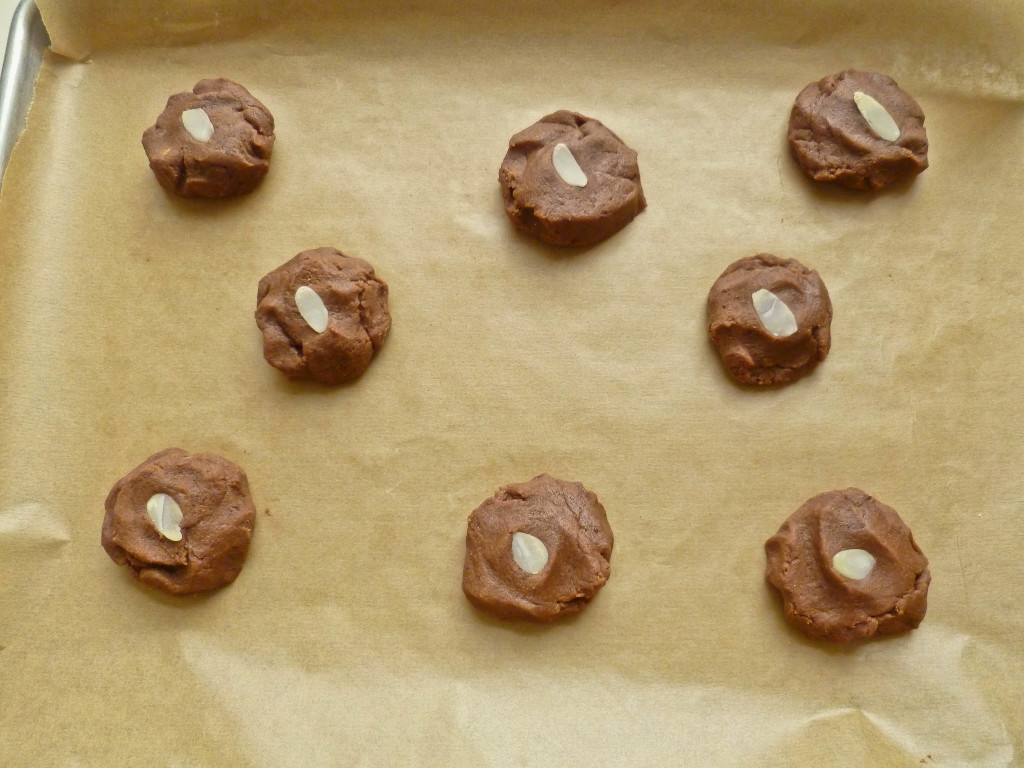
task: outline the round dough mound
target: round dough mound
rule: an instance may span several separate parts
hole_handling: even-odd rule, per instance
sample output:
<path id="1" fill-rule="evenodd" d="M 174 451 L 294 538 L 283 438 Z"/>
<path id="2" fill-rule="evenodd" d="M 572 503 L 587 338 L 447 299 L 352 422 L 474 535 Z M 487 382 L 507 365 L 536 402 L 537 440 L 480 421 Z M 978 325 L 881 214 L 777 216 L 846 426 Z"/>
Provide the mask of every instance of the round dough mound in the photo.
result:
<path id="1" fill-rule="evenodd" d="M 178 93 L 170 97 L 164 110 L 153 125 L 145 131 L 142 141 L 153 171 L 162 186 L 172 193 L 185 197 L 221 198 L 251 192 L 267 173 L 275 137 L 273 117 L 267 108 L 240 85 L 228 79 L 201 79 L 191 92 Z M 183 111 L 199 108 L 204 109 L 215 129 L 208 142 L 199 142 L 190 135 L 182 121 Z"/>
<path id="2" fill-rule="evenodd" d="M 172 448 L 153 455 L 116 483 L 106 499 L 101 541 L 103 547 L 115 563 L 128 566 L 140 581 L 174 595 L 183 595 L 217 588 L 233 581 L 242 569 L 249 548 L 255 520 L 255 510 L 244 471 L 227 460 L 212 454 L 190 455 L 180 449 Z M 161 536 L 147 512 L 147 502 L 156 493 L 168 494 L 177 502 L 183 514 L 181 523 L 182 539 L 176 542 Z"/>
<path id="3" fill-rule="evenodd" d="M 264 356 L 268 363 L 294 379 L 308 379 L 329 385 L 338 384 L 355 378 L 363 373 L 388 334 L 391 324 L 387 303 L 389 286 L 375 274 L 373 267 L 363 260 L 345 255 L 335 248 L 323 247 L 302 252 L 262 278 L 259 284 L 255 317 L 263 336 Z M 328 327 L 321 333 L 316 332 L 303 318 L 296 305 L 295 293 L 302 286 L 310 287 L 320 297 L 329 313 Z"/>
<path id="4" fill-rule="evenodd" d="M 473 511 L 468 522 L 463 580 L 463 589 L 468 599 L 477 607 L 503 619 L 528 619 L 540 622 L 550 622 L 583 609 L 608 579 L 613 537 L 604 509 L 595 495 L 578 483 L 559 480 L 543 474 L 527 482 L 507 485 Z M 512 554 L 512 539 L 515 532 L 527 533 L 541 540 L 548 550 L 548 562 L 538 574 L 529 574 L 517 565 Z"/>
<path id="5" fill-rule="evenodd" d="M 731 377 L 743 384 L 771 385 L 788 383 L 811 371 L 826 358 L 830 348 L 830 330 L 832 307 L 828 292 L 817 272 L 792 259 L 782 259 L 769 254 L 759 254 L 736 261 L 727 268 L 711 287 L 707 302 L 708 333 Z M 753 304 L 752 295 L 761 288 L 771 291 L 789 307 L 797 322 L 797 332 L 785 337 L 774 337 L 763 325 Z"/>
<path id="6" fill-rule="evenodd" d="M 549 115 L 512 137 L 499 172 L 499 180 L 507 214 L 516 228 L 547 243 L 562 246 L 585 246 L 601 241 L 622 229 L 646 207 L 637 161 L 637 154 L 600 122 L 573 112 L 562 110 Z M 577 187 L 566 183 L 555 170 L 552 161 L 553 149 L 559 142 L 566 145 L 587 177 L 587 186 Z"/>
<path id="7" fill-rule="evenodd" d="M 917 627 L 924 618 L 930 577 L 927 559 L 916 544 L 910 531 L 895 511 L 857 488 L 825 492 L 812 498 L 799 508 L 766 543 L 767 563 L 766 579 L 782 593 L 786 620 L 812 638 L 840 642 L 896 633 Z M 851 580 L 832 568 L 832 559 L 838 551 L 860 548 L 872 554 L 876 560 L 873 570 L 862 580 Z"/>
<path id="8" fill-rule="evenodd" d="M 895 81 L 885 75 L 845 70 L 808 85 L 797 97 L 790 116 L 788 139 L 794 157 L 806 173 L 815 181 L 828 181 L 859 190 L 878 190 L 903 178 L 912 177 L 928 167 L 927 153 L 928 147 L 923 111 L 914 98 L 899 88 Z M 901 133 L 895 141 L 886 141 L 874 132 L 856 106 L 853 95 L 858 91 L 863 92 L 881 104 L 895 121 Z"/>

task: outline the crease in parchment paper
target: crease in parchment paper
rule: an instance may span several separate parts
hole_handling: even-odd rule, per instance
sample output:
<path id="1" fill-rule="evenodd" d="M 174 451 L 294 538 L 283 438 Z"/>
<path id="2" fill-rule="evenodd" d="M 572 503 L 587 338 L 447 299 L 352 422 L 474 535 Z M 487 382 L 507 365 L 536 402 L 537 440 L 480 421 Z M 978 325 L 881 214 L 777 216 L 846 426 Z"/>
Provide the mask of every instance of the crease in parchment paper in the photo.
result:
<path id="1" fill-rule="evenodd" d="M 704 764 L 755 764 L 753 757 L 775 766 L 774 756 L 813 745 L 805 757 L 831 760 L 864 758 L 871 764 L 913 764 L 933 748 L 896 721 L 876 712 L 870 698 L 849 706 L 822 709 L 785 689 L 756 691 L 705 684 L 669 685 L 607 674 L 579 677 L 570 673 L 525 667 L 510 670 L 502 681 L 459 673 L 437 680 L 417 669 L 366 657 L 342 672 L 326 661 L 309 668 L 271 653 L 233 652 L 194 633 L 180 637 L 182 655 L 197 678 L 231 713 L 240 731 L 263 765 L 309 765 L 346 751 L 353 741 L 376 744 L 375 760 L 423 762 L 422 745 L 430 742 L 434 759 L 470 760 L 479 765 L 548 765 L 556 750 L 561 765 L 590 765 L 597 753 L 609 764 L 669 765 L 683 753 Z M 939 631 L 935 638 L 942 650 L 928 661 L 944 673 L 940 689 L 930 692 L 911 654 L 897 653 L 908 677 L 901 682 L 929 703 L 914 715 L 960 731 L 966 718 L 976 725 L 959 751 L 936 750 L 941 765 L 1008 765 L 1014 753 L 1004 729 L 963 675 L 961 658 L 967 638 Z M 441 744 L 422 733 L 395 741 L 387 737 L 396 724 L 418 723 L 425 708 L 452 728 L 452 738 Z M 841 686 L 842 682 L 825 679 L 820 684 Z"/>
<path id="2" fill-rule="evenodd" d="M 71 541 L 65 520 L 53 510 L 40 503 L 30 502 L 0 510 L 0 553 L 7 548 L 44 547 L 63 546 Z"/>

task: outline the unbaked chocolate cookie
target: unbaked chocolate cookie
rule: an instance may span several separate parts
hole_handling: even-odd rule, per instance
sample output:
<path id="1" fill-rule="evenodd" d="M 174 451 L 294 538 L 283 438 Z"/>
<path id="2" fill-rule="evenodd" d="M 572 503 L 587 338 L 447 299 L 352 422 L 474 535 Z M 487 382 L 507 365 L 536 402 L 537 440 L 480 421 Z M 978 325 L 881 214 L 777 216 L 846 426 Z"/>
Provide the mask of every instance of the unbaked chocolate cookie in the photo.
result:
<path id="1" fill-rule="evenodd" d="M 161 185 L 171 192 L 184 197 L 219 198 L 251 192 L 267 173 L 274 141 L 274 119 L 268 109 L 242 86 L 228 79 L 202 79 L 192 91 L 172 95 L 154 125 L 145 131 L 142 141 L 152 169 Z"/>
<path id="2" fill-rule="evenodd" d="M 245 473 L 228 460 L 212 454 L 190 455 L 179 449 L 168 449 L 150 457 L 115 484 L 106 499 L 101 544 L 116 564 L 128 566 L 140 581 L 174 595 L 183 595 L 217 588 L 234 580 L 242 569 L 249 548 L 255 520 L 255 511 Z"/>
<path id="3" fill-rule="evenodd" d="M 896 633 L 917 627 L 925 616 L 930 578 L 926 559 L 897 512 L 858 489 L 850 488 L 816 495 L 799 508 L 765 544 L 768 582 L 782 593 L 786 620 L 812 638 L 840 642 Z"/>
<path id="4" fill-rule="evenodd" d="M 595 495 L 578 483 L 559 480 L 543 474 L 527 482 L 507 485 L 473 511 L 468 522 L 462 590 L 476 607 L 504 619 L 529 619 L 541 622 L 550 622 L 583 609 L 609 578 L 613 536 L 604 509 Z"/>
<path id="5" fill-rule="evenodd" d="M 547 243 L 563 246 L 582 246 L 597 243 L 624 228 L 646 205 L 641 183 L 636 153 L 600 122 L 573 112 L 562 110 L 549 115 L 512 137 L 499 172 L 499 179 L 507 214 L 516 228 Z"/>
<path id="6" fill-rule="evenodd" d="M 256 321 L 263 334 L 264 356 L 267 362 L 293 379 L 309 379 L 328 385 L 338 384 L 355 378 L 363 373 L 388 334 L 391 324 L 388 308 L 388 285 L 376 275 L 372 266 L 363 260 L 345 255 L 334 248 L 323 247 L 302 252 L 261 279 L 258 289 Z"/>
<path id="7" fill-rule="evenodd" d="M 815 181 L 829 181 L 860 190 L 877 190 L 904 178 L 912 177 L 928 167 L 927 153 L 928 147 L 923 111 L 914 98 L 899 88 L 895 81 L 885 75 L 845 70 L 809 85 L 798 95 L 791 113 L 788 136 L 792 153 L 805 172 Z"/>
<path id="8" fill-rule="evenodd" d="M 769 254 L 760 254 L 738 260 L 729 266 L 711 287 L 707 302 L 708 335 L 733 379 L 745 384 L 770 385 L 787 383 L 809 372 L 825 359 L 830 349 L 830 328 L 832 308 L 828 292 L 817 272 L 809 269 L 794 259 L 782 259 Z"/>

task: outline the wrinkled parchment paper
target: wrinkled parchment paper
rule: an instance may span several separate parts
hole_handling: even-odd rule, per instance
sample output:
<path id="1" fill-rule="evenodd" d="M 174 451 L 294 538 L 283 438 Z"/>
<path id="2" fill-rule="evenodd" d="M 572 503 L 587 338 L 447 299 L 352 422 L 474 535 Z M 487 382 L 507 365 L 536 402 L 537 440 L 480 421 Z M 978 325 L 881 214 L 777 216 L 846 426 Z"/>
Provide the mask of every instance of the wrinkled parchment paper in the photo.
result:
<path id="1" fill-rule="evenodd" d="M 59 55 L 47 56 L 27 128 L 2 184 L 0 234 L 0 765 L 670 766 L 1009 766 L 1022 760 L 1024 664 L 1024 343 L 1021 164 L 1024 157 L 1023 16 L 1019 3 L 965 2 L 678 3 L 670 2 L 295 3 L 39 1 Z M 931 562 L 933 581 L 924 625 L 902 637 L 842 648 L 811 643 L 787 627 L 763 577 L 763 542 L 806 497 L 855 484 L 899 510 Z M 580 618 L 547 628 L 500 624 L 473 612 L 459 589 L 466 516 L 499 486 L 544 472 L 583 482 L 603 500 L 616 535 L 610 582 Z M 260 513 L 250 558 L 237 583 L 210 596 L 174 600 L 140 586 L 99 547 L 104 498 L 112 483 L 150 454 L 169 446 L 220 453 L 246 469 Z M 584 252 L 556 251 L 514 234 L 504 216 L 495 176 L 511 134 L 558 107 L 598 117 L 638 151 L 649 209 L 612 240 Z M 265 363 L 253 315 L 258 278 L 302 249 L 329 244 L 370 261 L 391 286 L 392 336 L 363 378 L 337 390 L 289 383 Z M 783 141 L 790 104 L 804 84 L 848 66 L 891 73 L 925 108 L 932 166 L 912 184 L 877 197 L 815 187 L 798 172 Z M 832 354 L 815 375 L 783 390 L 753 391 L 731 385 L 704 336 L 704 302 L 711 283 L 730 261 L 764 250 L 817 267 L 835 303 Z M 182 201 L 165 195 L 149 171 L 139 138 L 170 96 L 211 75 L 241 81 L 275 113 L 278 137 L 270 174 L 255 195 L 231 201 Z"/>

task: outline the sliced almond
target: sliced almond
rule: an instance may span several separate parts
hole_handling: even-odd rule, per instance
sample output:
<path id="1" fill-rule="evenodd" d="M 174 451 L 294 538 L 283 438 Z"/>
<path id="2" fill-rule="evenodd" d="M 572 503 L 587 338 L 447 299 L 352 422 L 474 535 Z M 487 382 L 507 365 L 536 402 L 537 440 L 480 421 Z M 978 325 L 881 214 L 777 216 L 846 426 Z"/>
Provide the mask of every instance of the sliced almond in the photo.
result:
<path id="1" fill-rule="evenodd" d="M 539 538 L 523 532 L 515 532 L 512 538 L 512 551 L 513 559 L 520 568 L 530 574 L 536 574 L 541 572 L 547 564 L 549 556 L 547 548 Z"/>
<path id="2" fill-rule="evenodd" d="M 322 333 L 327 329 L 329 321 L 329 313 L 323 301 L 313 289 L 304 285 L 297 289 L 294 297 L 296 306 L 300 314 L 307 324 L 317 333 Z"/>
<path id="3" fill-rule="evenodd" d="M 183 519 L 183 513 L 175 500 L 167 494 L 157 493 L 150 497 L 146 505 L 147 513 L 160 535 L 171 541 L 181 541 L 182 535 L 180 524 Z"/>
<path id="4" fill-rule="evenodd" d="M 870 553 L 861 549 L 840 550 L 833 556 L 832 563 L 833 569 L 845 577 L 854 580 L 862 580 L 870 574 L 876 563 L 875 557 Z"/>
<path id="5" fill-rule="evenodd" d="M 882 139 L 888 141 L 895 141 L 900 137 L 901 133 L 897 123 L 884 106 L 871 96 L 861 91 L 855 91 L 854 100 L 859 111 L 873 132 Z"/>
<path id="6" fill-rule="evenodd" d="M 214 132 L 214 127 L 207 113 L 201 108 L 193 108 L 182 112 L 181 119 L 186 130 L 195 141 L 202 143 L 206 143 L 211 139 Z"/>
<path id="7" fill-rule="evenodd" d="M 581 188 L 587 185 L 588 179 L 569 148 L 563 143 L 559 143 L 554 146 L 552 157 L 552 163 L 559 176 L 566 184 Z"/>
<path id="8" fill-rule="evenodd" d="M 798 325 L 794 315 L 788 306 L 776 295 L 766 289 L 760 289 L 751 295 L 752 302 L 756 312 L 762 324 L 771 335 L 777 337 L 787 337 L 797 331 Z"/>

